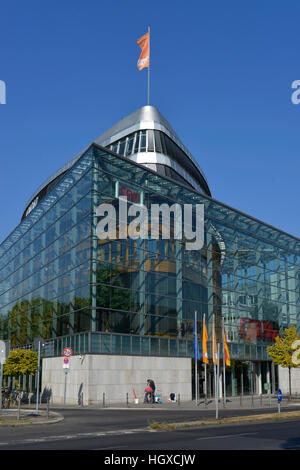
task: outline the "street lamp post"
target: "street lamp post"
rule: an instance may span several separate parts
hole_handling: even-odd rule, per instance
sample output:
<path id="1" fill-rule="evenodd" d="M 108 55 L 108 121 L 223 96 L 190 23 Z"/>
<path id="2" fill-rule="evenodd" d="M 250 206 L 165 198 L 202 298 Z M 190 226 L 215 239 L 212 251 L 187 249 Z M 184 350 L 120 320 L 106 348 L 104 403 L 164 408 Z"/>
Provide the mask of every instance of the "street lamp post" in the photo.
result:
<path id="1" fill-rule="evenodd" d="M 43 338 L 39 337 L 34 340 L 34 346 L 38 348 L 38 361 L 37 374 L 36 393 L 36 413 L 38 416 L 39 410 L 39 392 L 40 378 L 40 374 L 41 366 L 40 368 L 41 356 L 41 346 L 43 346 L 44 345 L 43 340 L 44 342 Z"/>
<path id="2" fill-rule="evenodd" d="M 38 361 L 37 376 L 36 393 L 36 413 L 38 416 L 39 408 L 39 392 L 40 374 L 40 356 L 41 342 L 39 339 L 38 344 Z"/>

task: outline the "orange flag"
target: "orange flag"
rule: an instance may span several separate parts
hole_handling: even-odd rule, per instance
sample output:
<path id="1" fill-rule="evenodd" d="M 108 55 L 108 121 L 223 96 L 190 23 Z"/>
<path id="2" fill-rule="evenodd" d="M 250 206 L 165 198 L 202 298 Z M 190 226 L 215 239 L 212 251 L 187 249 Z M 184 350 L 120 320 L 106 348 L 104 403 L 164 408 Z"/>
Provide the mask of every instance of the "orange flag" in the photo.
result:
<path id="1" fill-rule="evenodd" d="M 207 364 L 208 364 L 209 361 L 208 360 L 207 345 L 208 335 L 204 318 L 203 319 L 203 336 L 202 340 L 203 358 L 203 362 Z"/>
<path id="2" fill-rule="evenodd" d="M 213 326 L 212 337 L 213 335 L 212 342 L 212 349 L 213 361 L 216 366 L 218 362 L 217 351 L 217 346 L 216 339 L 215 328 L 214 315 L 213 317 L 213 323 L 212 328 Z"/>
<path id="3" fill-rule="evenodd" d="M 230 358 L 228 345 L 227 343 L 226 334 L 224 330 L 224 350 L 225 360 L 225 364 L 228 366 L 232 365 L 231 364 Z"/>
<path id="4" fill-rule="evenodd" d="M 137 64 L 139 70 L 143 69 L 145 67 L 149 67 L 149 51 L 150 35 L 149 31 L 139 39 L 138 38 L 137 42 L 141 49 L 141 53 L 138 61 Z"/>

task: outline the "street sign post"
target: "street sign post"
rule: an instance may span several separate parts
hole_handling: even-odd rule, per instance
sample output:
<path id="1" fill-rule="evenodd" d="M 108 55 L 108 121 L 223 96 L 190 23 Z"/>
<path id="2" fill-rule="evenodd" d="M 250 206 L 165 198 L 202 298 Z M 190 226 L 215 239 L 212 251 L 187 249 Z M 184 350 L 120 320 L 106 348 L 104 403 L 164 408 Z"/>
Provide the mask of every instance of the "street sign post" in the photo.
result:
<path id="1" fill-rule="evenodd" d="M 63 367 L 65 375 L 64 388 L 64 405 L 66 402 L 66 397 L 67 379 L 67 374 L 69 373 L 70 369 L 69 370 L 70 364 L 69 356 L 70 358 L 72 355 L 72 350 L 70 347 L 66 347 L 63 351 L 64 358 L 63 361 Z"/>
<path id="2" fill-rule="evenodd" d="M 67 376 L 70 371 L 69 366 L 69 362 L 67 363 L 64 362 L 63 364 L 63 368 L 65 376 L 64 385 L 64 406 L 66 403 L 66 397 L 67 381 Z M 65 359 L 69 360 L 66 358 L 65 358 Z"/>
<path id="3" fill-rule="evenodd" d="M 38 351 L 38 361 L 36 385 L 36 413 L 38 416 L 39 410 L 39 398 L 40 400 L 39 394 L 40 380 L 41 364 L 40 366 L 41 360 L 41 347 L 43 347 L 45 343 L 44 339 L 40 336 L 36 338 L 35 338 L 33 342 L 33 349 Z"/>
<path id="4" fill-rule="evenodd" d="M 278 414 L 280 414 L 280 406 L 282 399 L 282 393 L 281 389 L 278 389 L 277 395 L 278 405 Z"/>

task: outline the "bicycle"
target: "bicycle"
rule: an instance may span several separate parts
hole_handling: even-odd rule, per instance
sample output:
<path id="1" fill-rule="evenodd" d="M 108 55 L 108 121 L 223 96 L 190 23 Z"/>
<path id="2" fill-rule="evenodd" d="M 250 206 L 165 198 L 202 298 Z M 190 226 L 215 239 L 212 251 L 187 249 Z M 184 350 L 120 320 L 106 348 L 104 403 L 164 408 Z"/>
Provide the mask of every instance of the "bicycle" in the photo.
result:
<path id="1" fill-rule="evenodd" d="M 10 407 L 10 394 L 9 390 L 6 389 L 6 390 L 2 392 L 2 408 L 5 409 L 9 409 Z"/>
<path id="2" fill-rule="evenodd" d="M 13 390 L 11 394 L 10 395 L 10 404 L 13 406 L 18 406 L 19 400 L 20 397 L 21 399 L 21 392 L 18 390 Z"/>

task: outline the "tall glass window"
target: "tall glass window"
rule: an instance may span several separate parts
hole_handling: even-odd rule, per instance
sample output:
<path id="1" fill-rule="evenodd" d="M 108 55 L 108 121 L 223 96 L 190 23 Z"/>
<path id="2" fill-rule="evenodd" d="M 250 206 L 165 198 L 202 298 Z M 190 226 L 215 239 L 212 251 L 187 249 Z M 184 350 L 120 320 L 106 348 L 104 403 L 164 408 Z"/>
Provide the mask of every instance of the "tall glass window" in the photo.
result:
<path id="1" fill-rule="evenodd" d="M 153 152 L 154 150 L 154 132 L 153 130 L 149 130 L 147 131 L 148 137 L 148 146 L 147 151 L 149 152 Z"/>
<path id="2" fill-rule="evenodd" d="M 130 135 L 127 139 L 126 145 L 126 149 L 125 156 L 128 156 L 132 154 L 134 139 L 134 135 Z"/>
<path id="3" fill-rule="evenodd" d="M 139 151 L 141 152 L 145 152 L 146 150 L 146 143 L 147 143 L 146 141 L 147 135 L 146 131 L 141 131 L 140 134 L 140 147 Z"/>

